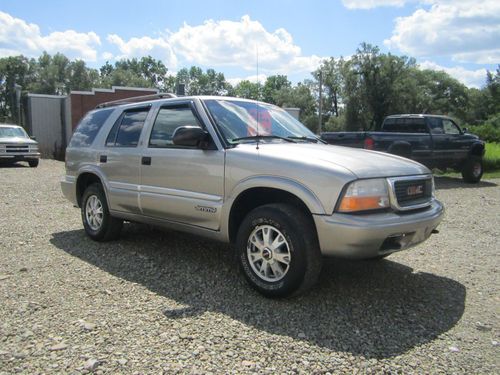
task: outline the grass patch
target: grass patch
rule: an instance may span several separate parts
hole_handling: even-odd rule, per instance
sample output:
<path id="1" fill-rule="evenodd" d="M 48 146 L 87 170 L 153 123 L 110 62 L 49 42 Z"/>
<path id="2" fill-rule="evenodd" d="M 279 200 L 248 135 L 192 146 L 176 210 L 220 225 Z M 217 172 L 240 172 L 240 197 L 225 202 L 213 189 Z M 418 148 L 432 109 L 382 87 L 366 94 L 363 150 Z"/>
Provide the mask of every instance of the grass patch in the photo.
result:
<path id="1" fill-rule="evenodd" d="M 488 142 L 486 145 L 486 152 L 483 160 L 484 164 L 484 168 L 486 172 L 500 171 L 500 143 L 492 143 Z"/>

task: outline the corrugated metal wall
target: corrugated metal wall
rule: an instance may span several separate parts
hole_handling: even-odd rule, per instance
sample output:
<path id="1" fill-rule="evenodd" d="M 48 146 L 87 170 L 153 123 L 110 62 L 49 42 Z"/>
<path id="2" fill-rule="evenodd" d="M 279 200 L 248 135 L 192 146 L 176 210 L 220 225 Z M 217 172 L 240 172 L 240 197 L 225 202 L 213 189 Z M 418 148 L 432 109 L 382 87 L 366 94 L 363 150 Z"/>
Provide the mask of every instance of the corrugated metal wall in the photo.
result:
<path id="1" fill-rule="evenodd" d="M 62 96 L 28 94 L 28 119 L 32 133 L 36 138 L 39 143 L 39 148 L 43 158 L 51 158 L 60 159 L 64 158 L 64 152 L 67 144 L 68 130 L 69 108 L 68 97 Z"/>

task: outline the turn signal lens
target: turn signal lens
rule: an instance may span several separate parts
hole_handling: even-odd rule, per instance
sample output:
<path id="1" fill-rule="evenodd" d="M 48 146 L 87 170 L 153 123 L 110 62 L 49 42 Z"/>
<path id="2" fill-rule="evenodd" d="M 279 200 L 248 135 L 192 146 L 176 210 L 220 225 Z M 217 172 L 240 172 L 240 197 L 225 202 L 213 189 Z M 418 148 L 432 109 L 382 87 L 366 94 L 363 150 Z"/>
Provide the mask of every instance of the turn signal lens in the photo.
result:
<path id="1" fill-rule="evenodd" d="M 338 208 L 338 212 L 351 212 L 362 211 L 386 208 L 390 207 L 387 185 L 385 179 L 371 179 L 367 180 L 359 180 L 351 183 L 346 190 Z"/>

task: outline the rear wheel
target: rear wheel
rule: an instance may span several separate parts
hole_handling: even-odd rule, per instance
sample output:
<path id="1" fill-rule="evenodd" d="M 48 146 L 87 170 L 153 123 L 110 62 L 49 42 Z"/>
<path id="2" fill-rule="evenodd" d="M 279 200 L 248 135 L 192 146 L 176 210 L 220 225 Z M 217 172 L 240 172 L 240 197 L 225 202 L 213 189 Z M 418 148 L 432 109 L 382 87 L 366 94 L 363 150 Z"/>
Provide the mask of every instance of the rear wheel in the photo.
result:
<path id="1" fill-rule="evenodd" d="M 292 206 L 284 204 L 269 204 L 257 208 L 249 213 L 240 226 L 237 237 L 236 244 L 240 266 L 249 284 L 260 293 L 268 297 L 283 297 L 302 292 L 315 284 L 321 269 L 321 256 L 314 226 L 311 221 L 304 213 Z"/>
<path id="2" fill-rule="evenodd" d="M 464 181 L 470 183 L 477 183 L 480 181 L 483 174 L 483 162 L 481 157 L 475 156 L 471 156 L 465 163 L 461 171 L 462 175 Z"/>
<path id="3" fill-rule="evenodd" d="M 94 240 L 99 241 L 108 241 L 113 240 L 119 237 L 123 224 L 122 220 L 112 217 L 109 213 L 105 194 L 101 184 L 95 183 L 87 187 L 83 195 L 81 209 L 82 219 L 85 230 L 88 236 Z"/>

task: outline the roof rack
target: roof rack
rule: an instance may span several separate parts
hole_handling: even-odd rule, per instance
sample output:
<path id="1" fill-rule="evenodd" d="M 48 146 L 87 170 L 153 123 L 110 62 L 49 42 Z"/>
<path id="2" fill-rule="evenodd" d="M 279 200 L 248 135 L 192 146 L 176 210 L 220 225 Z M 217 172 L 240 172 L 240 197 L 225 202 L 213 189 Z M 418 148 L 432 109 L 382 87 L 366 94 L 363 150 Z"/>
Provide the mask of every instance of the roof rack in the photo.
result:
<path id="1" fill-rule="evenodd" d="M 172 98 L 176 98 L 177 95 L 170 93 L 160 93 L 156 94 L 147 95 L 132 97 L 118 100 L 110 101 L 102 103 L 96 106 L 96 109 L 101 108 L 111 107 L 123 104 L 136 103 L 155 99 Z"/>

